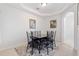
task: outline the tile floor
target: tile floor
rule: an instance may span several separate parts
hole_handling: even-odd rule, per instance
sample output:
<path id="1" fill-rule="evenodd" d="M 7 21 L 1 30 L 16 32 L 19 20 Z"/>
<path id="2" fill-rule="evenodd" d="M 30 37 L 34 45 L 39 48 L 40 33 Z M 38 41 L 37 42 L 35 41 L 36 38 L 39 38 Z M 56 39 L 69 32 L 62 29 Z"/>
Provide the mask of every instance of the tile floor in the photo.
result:
<path id="1" fill-rule="evenodd" d="M 71 48 L 64 44 L 60 43 L 55 49 L 54 47 L 54 50 L 49 49 L 50 51 L 49 50 L 49 55 L 46 55 L 48 54 L 44 51 L 41 51 L 41 54 L 38 53 L 38 51 L 34 51 L 37 53 L 33 54 L 33 56 L 75 56 L 77 53 L 77 51 L 75 51 Z M 26 47 L 21 47 L 18 49 L 19 48 L 15 49 L 16 48 L 12 49 L 9 49 L 1 51 L 0 52 L 0 56 L 31 56 L 29 52 L 30 50 L 29 48 L 29 50 L 26 54 Z M 19 50 L 19 51 L 18 52 L 18 50 Z"/>

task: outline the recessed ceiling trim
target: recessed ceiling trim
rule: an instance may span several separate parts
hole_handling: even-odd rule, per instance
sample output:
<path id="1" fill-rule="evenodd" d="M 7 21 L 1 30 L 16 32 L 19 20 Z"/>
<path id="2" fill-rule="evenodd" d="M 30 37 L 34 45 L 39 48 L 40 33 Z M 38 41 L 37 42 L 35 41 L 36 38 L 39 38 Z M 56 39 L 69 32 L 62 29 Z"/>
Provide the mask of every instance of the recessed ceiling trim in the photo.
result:
<path id="1" fill-rule="evenodd" d="M 38 11 L 34 10 L 31 8 L 24 6 L 25 5 L 21 3 L 21 5 L 20 3 L 21 7 L 29 11 L 38 15 L 41 15 Z"/>
<path id="2" fill-rule="evenodd" d="M 17 4 L 13 5 L 15 4 L 9 4 L 9 5 L 14 7 L 18 9 L 18 8 L 24 10 L 26 10 L 34 14 L 41 16 L 50 16 L 59 14 L 66 10 L 67 8 L 71 8 L 69 7 L 74 5 L 75 4 L 68 5 L 63 8 L 60 10 L 56 12 L 46 13 L 40 13 L 36 8 L 36 10 L 27 6 L 26 6 L 22 3 Z"/>
<path id="3" fill-rule="evenodd" d="M 28 7 L 21 3 L 22 4 L 20 4 L 22 8 L 26 9 L 31 12 L 41 16 L 48 16 L 55 15 L 61 13 L 70 6 L 67 6 L 60 10 L 56 12 L 50 13 L 41 13 L 36 10 L 33 9 Z M 73 4 L 72 3 L 72 5 L 73 5 Z"/>

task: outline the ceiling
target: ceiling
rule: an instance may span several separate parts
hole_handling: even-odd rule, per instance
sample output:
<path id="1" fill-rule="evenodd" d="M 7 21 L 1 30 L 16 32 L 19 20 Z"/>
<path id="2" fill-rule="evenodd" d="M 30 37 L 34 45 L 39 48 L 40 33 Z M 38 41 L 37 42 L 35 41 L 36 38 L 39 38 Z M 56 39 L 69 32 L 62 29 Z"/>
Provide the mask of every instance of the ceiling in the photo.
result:
<path id="1" fill-rule="evenodd" d="M 46 3 L 48 4 L 44 7 L 41 6 L 41 3 L 12 3 L 8 5 L 10 5 L 18 8 L 22 8 L 36 14 L 43 16 L 51 15 L 61 13 L 62 12 L 67 8 L 72 5 L 74 4 L 72 3 Z"/>

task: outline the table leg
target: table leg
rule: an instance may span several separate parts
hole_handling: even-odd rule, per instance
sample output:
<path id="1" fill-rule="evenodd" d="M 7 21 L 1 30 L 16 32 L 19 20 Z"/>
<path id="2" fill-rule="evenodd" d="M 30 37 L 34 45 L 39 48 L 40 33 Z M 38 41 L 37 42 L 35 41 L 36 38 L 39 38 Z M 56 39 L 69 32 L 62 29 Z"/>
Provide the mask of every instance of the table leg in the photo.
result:
<path id="1" fill-rule="evenodd" d="M 40 53 L 40 43 L 39 45 L 39 55 Z"/>
<path id="2" fill-rule="evenodd" d="M 33 41 L 34 42 L 32 38 L 32 52 L 31 53 L 33 56 L 33 48 L 34 46 L 33 43 L 34 45 Z"/>

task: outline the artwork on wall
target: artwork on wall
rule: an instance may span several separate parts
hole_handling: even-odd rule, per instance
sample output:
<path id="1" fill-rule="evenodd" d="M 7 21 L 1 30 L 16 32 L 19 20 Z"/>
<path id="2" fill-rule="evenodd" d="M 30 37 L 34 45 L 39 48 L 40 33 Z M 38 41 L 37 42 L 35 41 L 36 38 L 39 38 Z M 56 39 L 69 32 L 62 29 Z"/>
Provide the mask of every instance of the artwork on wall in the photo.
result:
<path id="1" fill-rule="evenodd" d="M 50 28 L 56 28 L 56 24 L 57 24 L 56 20 L 50 20 Z"/>
<path id="2" fill-rule="evenodd" d="M 36 29 L 36 20 L 34 19 L 29 19 L 29 25 L 30 29 Z"/>

